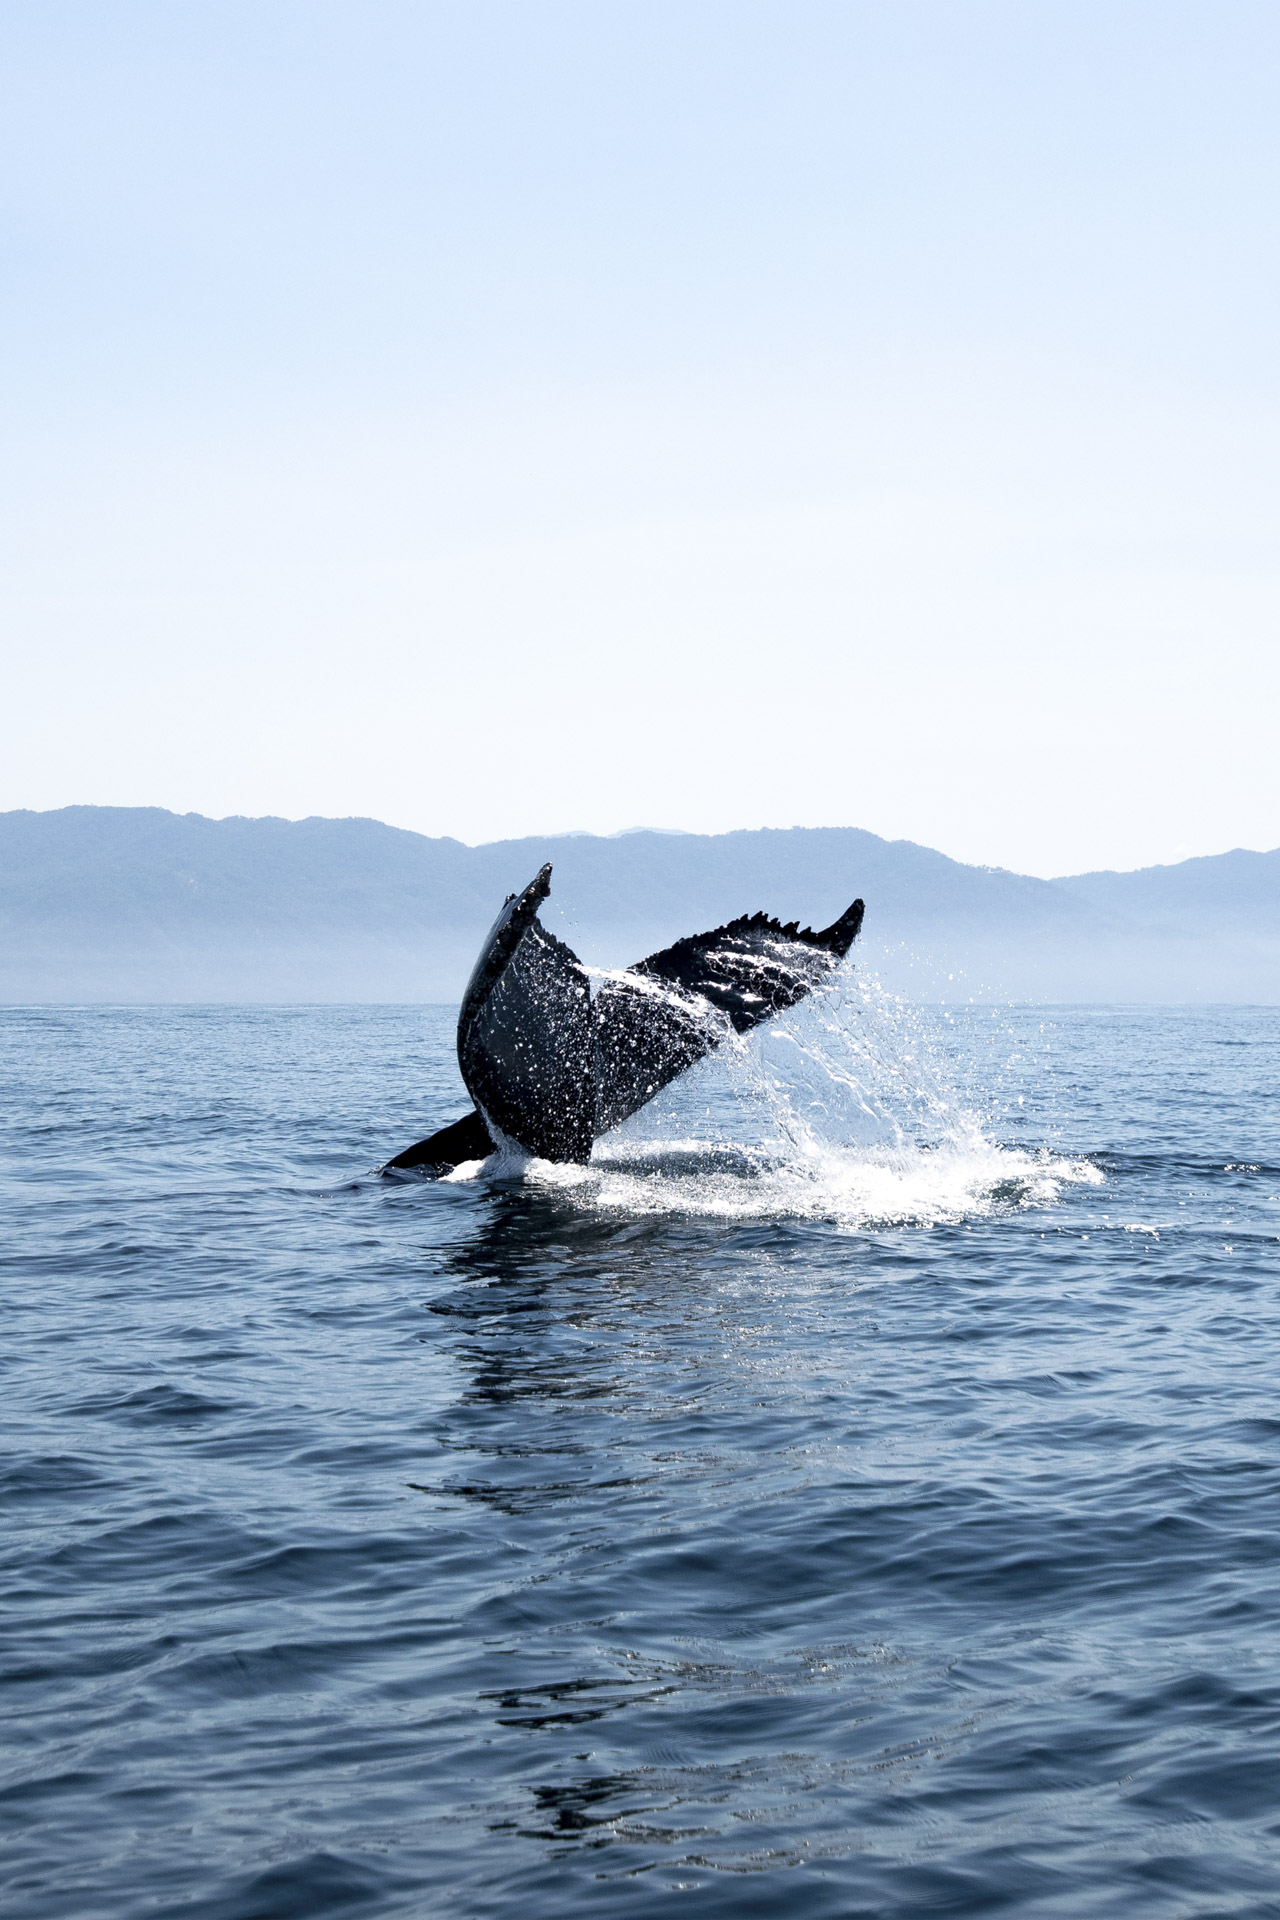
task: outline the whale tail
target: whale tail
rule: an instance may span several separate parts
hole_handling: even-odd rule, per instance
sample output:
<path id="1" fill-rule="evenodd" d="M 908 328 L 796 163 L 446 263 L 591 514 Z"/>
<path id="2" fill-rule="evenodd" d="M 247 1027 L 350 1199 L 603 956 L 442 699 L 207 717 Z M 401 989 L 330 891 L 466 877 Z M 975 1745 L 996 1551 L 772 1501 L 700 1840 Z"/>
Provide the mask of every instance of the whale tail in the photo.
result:
<path id="1" fill-rule="evenodd" d="M 862 925 L 863 901 L 857 899 L 831 926 L 818 932 L 756 913 L 682 940 L 605 979 L 596 994 L 577 956 L 539 923 L 536 911 L 551 889 L 548 864 L 521 894 L 510 896 L 490 931 L 463 996 L 458 1025 L 458 1063 L 477 1110 L 388 1161 L 383 1171 L 413 1167 L 446 1172 L 507 1142 L 550 1161 L 586 1162 L 595 1139 L 623 1121 L 733 1033 L 743 1034 L 803 999 L 844 960 Z"/>

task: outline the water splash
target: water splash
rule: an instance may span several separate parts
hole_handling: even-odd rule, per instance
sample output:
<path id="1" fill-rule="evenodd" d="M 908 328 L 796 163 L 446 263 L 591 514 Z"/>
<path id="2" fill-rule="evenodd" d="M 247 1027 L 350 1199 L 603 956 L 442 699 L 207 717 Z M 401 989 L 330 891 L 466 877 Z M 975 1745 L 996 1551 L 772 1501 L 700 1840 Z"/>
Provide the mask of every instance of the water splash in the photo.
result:
<path id="1" fill-rule="evenodd" d="M 597 1145 L 587 1168 L 528 1162 L 523 1177 L 565 1192 L 585 1207 L 641 1213 L 674 1212 L 731 1218 L 782 1216 L 822 1219 L 844 1227 L 902 1224 L 928 1225 L 1053 1203 L 1065 1185 L 1102 1179 L 1093 1165 L 1040 1148 L 1011 1146 L 996 1137 L 1002 1092 L 999 1073 L 977 1071 L 973 1031 L 960 1032 L 885 990 L 873 975 L 843 970 L 824 990 L 747 1037 L 737 1037 Z"/>

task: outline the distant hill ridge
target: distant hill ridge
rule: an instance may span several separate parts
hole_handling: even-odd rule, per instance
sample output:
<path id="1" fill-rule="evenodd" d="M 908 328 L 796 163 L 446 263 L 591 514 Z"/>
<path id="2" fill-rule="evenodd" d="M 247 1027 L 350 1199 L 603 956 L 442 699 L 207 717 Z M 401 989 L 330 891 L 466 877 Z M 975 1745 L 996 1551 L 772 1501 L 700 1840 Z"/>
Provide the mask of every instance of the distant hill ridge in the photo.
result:
<path id="1" fill-rule="evenodd" d="M 821 926 L 861 893 L 869 906 L 862 954 L 892 985 L 922 994 L 1070 1000 L 1280 1000 L 1280 853 L 1241 850 L 1132 873 L 1092 873 L 1049 881 L 961 863 L 925 847 L 852 828 L 754 829 L 713 836 L 639 830 L 610 838 L 572 833 L 471 846 L 362 819 L 210 818 L 161 810 L 81 806 L 0 814 L 0 997 L 8 1002 L 106 1000 L 437 1000 L 457 997 L 482 934 L 507 893 L 525 884 L 545 859 L 554 863 L 553 894 L 544 916 L 593 964 L 626 964 L 679 935 L 756 908 Z"/>

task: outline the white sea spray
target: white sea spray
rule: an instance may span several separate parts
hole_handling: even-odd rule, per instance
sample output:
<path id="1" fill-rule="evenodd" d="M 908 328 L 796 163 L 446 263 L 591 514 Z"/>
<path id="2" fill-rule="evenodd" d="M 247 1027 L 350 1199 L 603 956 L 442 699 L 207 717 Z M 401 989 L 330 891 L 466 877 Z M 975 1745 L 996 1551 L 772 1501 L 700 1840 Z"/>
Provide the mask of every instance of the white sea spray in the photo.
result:
<path id="1" fill-rule="evenodd" d="M 1054 1201 L 1065 1185 L 1102 1179 L 1093 1164 L 999 1138 L 999 1106 L 989 1072 L 981 1094 L 973 1089 L 974 1022 L 955 1036 L 942 1013 L 923 1011 L 884 989 L 872 974 L 842 970 L 824 989 L 748 1037 L 737 1037 L 598 1144 L 587 1168 L 530 1161 L 526 1178 L 566 1193 L 584 1207 L 645 1213 L 679 1213 L 737 1219 L 776 1216 L 821 1219 L 849 1228 L 904 1223 L 926 1226 Z M 1025 1055 L 1016 1063 L 1029 1075 L 1040 1067 Z"/>

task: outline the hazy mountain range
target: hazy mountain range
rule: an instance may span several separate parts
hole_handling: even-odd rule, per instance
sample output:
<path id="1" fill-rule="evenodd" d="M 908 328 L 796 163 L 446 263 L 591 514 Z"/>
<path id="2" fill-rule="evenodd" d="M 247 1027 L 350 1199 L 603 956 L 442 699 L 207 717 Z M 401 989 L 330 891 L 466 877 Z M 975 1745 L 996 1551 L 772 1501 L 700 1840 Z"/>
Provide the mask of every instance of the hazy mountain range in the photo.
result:
<path id="1" fill-rule="evenodd" d="M 679 936 L 758 907 L 820 927 L 861 893 L 868 904 L 861 959 L 894 986 L 927 998 L 1280 1001 L 1280 852 L 1236 851 L 1131 873 L 1098 872 L 1049 881 L 959 863 L 931 849 L 849 828 L 742 831 L 714 836 L 637 831 L 619 836 L 539 836 L 472 847 L 362 819 L 211 819 L 161 810 L 85 807 L 0 813 L 0 1000 L 15 1002 L 200 1000 L 450 1000 L 457 997 L 487 926 L 507 893 L 526 884 L 545 859 L 554 862 L 553 893 L 543 917 L 592 964 L 623 965 Z"/>

